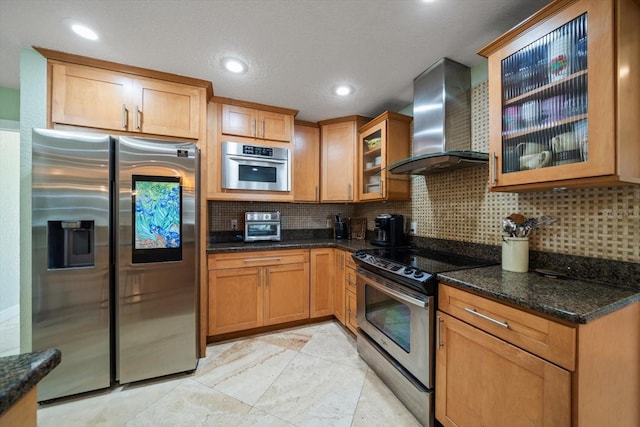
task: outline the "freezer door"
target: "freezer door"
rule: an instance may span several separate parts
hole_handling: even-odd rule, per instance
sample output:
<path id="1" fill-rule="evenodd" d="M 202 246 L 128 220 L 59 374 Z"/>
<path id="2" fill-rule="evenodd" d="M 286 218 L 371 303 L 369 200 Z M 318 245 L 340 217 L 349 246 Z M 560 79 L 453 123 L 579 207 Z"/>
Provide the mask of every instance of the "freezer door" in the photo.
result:
<path id="1" fill-rule="evenodd" d="M 120 137 L 117 144 L 118 186 L 117 206 L 119 223 L 117 250 L 117 297 L 116 316 L 117 378 L 121 384 L 195 369 L 197 361 L 196 352 L 196 300 L 197 269 L 196 177 L 197 151 L 194 143 L 163 141 L 126 137 Z"/>
<path id="2" fill-rule="evenodd" d="M 110 372 L 109 239 L 110 219 L 109 215 L 110 151 L 113 143 L 109 136 L 96 134 L 83 134 L 43 129 L 33 129 L 32 149 L 32 347 L 34 351 L 56 348 L 61 349 L 62 359 L 60 364 L 38 384 L 38 400 L 42 401 L 110 386 Z"/>

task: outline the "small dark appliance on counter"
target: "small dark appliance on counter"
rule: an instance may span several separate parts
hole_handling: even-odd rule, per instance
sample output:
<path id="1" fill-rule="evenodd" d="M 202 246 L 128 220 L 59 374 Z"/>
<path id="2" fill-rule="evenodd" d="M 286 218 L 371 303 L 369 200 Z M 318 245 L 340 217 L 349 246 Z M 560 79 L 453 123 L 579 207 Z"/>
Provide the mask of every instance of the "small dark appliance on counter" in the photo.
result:
<path id="1" fill-rule="evenodd" d="M 375 219 L 374 239 L 370 243 L 377 246 L 392 247 L 405 245 L 404 224 L 404 219 L 402 215 L 394 214 L 380 214 Z"/>
<path id="2" fill-rule="evenodd" d="M 335 217 L 334 230 L 334 234 L 336 239 L 349 239 L 349 223 L 344 220 L 340 215 L 336 215 Z"/>

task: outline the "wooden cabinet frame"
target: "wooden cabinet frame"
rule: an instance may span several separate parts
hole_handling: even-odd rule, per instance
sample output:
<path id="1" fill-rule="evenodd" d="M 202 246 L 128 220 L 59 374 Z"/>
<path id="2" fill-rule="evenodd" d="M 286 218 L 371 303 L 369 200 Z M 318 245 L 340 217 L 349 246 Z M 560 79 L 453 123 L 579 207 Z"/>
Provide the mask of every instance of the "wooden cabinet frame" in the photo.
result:
<path id="1" fill-rule="evenodd" d="M 320 199 L 322 203 L 343 202 L 352 202 L 357 201 L 357 166 L 355 161 L 357 150 L 357 129 L 371 119 L 360 116 L 348 116 L 319 122 L 321 143 L 321 173 Z"/>
<path id="2" fill-rule="evenodd" d="M 392 174 L 386 169 L 389 165 L 410 156 L 410 125 L 412 117 L 390 112 L 385 112 L 358 129 L 359 136 L 357 157 L 358 179 L 358 201 L 406 200 L 410 200 L 410 176 L 403 174 Z M 381 141 L 378 147 L 369 147 L 367 140 L 374 135 L 380 135 Z M 377 177 L 377 183 L 371 181 L 372 177 Z M 374 161 L 377 157 L 381 158 L 379 164 Z"/>
<path id="3" fill-rule="evenodd" d="M 490 190 L 495 191 L 521 191 L 562 187 L 585 187 L 640 183 L 640 147 L 637 136 L 640 132 L 640 96 L 640 78 L 637 73 L 631 77 L 622 70 L 640 69 L 640 54 L 638 48 L 640 41 L 640 5 L 633 0 L 557 0 L 484 48 L 479 53 L 488 58 L 490 131 Z M 588 59 L 587 75 L 588 95 L 588 134 L 589 148 L 587 161 L 515 172 L 503 173 L 502 138 L 502 75 L 501 62 L 505 58 L 575 18 L 587 12 L 588 24 L 587 51 Z"/>

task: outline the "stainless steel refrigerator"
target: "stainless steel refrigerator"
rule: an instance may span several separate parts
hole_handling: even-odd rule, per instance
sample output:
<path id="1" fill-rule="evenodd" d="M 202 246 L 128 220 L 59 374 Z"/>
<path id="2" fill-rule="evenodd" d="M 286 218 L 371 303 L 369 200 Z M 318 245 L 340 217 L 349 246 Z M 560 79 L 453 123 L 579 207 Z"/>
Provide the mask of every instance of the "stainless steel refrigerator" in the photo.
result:
<path id="1" fill-rule="evenodd" d="M 198 200 L 199 152 L 194 143 L 39 129 L 34 129 L 32 155 L 32 343 L 34 351 L 58 347 L 62 353 L 61 364 L 38 384 L 38 402 L 84 392 L 195 369 L 196 365 L 196 305 L 198 250 Z"/>

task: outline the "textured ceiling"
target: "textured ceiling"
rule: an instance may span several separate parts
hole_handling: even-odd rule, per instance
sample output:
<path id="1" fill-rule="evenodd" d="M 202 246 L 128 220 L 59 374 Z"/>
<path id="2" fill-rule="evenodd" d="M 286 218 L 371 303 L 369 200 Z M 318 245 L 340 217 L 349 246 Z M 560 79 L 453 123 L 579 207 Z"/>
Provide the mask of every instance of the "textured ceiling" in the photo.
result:
<path id="1" fill-rule="evenodd" d="M 480 48 L 542 7 L 549 0 L 438 0 L 430 4 L 419 0 L 0 0 L 0 86 L 19 88 L 20 48 L 36 46 L 208 80 L 213 83 L 215 95 L 300 110 L 297 118 L 314 121 L 353 114 L 374 116 L 385 110 L 397 110 L 412 103 L 412 79 L 443 56 L 471 66 L 483 60 L 476 52 Z M 227 55 L 236 55 L 249 64 L 249 71 L 242 76 L 229 75 L 220 67 L 220 59 Z M 95 29 L 101 36 L 97 43 L 78 38 L 68 28 L 68 20 L 77 20 Z M 355 87 L 356 93 L 346 99 L 331 94 L 331 88 L 338 83 L 346 83 Z"/>

